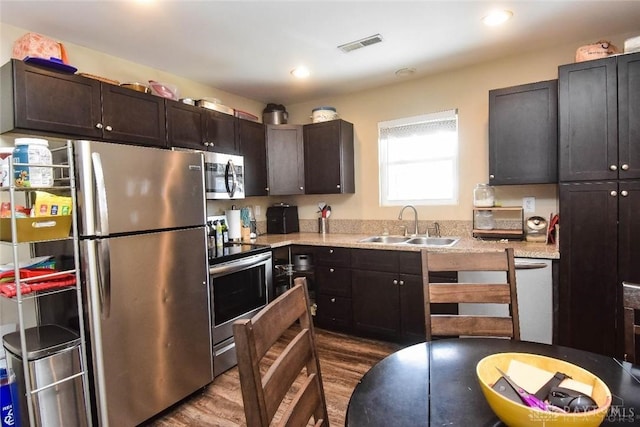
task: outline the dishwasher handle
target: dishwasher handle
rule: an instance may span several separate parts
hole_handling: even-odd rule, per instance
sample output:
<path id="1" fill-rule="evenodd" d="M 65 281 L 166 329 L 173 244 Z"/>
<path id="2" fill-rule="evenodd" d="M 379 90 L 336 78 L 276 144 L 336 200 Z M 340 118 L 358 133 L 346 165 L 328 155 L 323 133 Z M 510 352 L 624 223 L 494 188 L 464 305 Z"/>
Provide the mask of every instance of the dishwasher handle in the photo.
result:
<path id="1" fill-rule="evenodd" d="M 543 262 L 516 262 L 515 265 L 515 269 L 518 270 L 526 270 L 539 269 L 546 268 L 547 264 Z"/>

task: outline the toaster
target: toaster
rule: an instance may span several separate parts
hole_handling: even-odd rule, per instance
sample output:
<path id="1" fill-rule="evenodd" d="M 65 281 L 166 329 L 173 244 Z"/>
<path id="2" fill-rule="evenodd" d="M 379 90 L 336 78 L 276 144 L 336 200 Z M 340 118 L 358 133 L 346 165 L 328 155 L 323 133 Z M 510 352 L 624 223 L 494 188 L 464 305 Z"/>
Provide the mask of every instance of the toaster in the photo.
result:
<path id="1" fill-rule="evenodd" d="M 275 205 L 267 208 L 267 234 L 286 234 L 295 232 L 299 232 L 299 222 L 297 206 L 283 205 Z"/>

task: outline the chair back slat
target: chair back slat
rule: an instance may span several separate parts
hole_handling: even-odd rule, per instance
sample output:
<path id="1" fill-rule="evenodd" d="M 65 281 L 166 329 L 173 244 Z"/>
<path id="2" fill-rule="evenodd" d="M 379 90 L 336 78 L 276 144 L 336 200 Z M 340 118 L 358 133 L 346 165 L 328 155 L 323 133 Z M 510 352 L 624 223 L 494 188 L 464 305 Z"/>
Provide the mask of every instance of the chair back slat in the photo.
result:
<path id="1" fill-rule="evenodd" d="M 439 315 L 432 315 L 431 320 L 431 325 L 432 335 L 439 336 L 452 336 L 454 335 L 467 336 L 513 337 L 513 325 L 510 318 L 496 317 L 488 316 L 484 317 L 457 315 L 453 316 Z"/>
<path id="2" fill-rule="evenodd" d="M 433 336 L 490 336 L 505 337 L 520 340 L 520 332 L 514 256 L 512 247 L 503 251 L 481 252 L 437 252 L 421 251 L 425 315 L 426 339 L 431 340 Z M 437 315 L 431 313 L 431 304 L 453 304 L 451 303 L 494 304 L 504 304 L 508 309 L 508 315 L 502 316 Z M 491 283 L 453 283 L 431 282 L 428 274 L 435 272 L 464 272 L 467 271 L 504 272 L 503 281 L 494 278 Z"/>
<path id="3" fill-rule="evenodd" d="M 624 357 L 626 361 L 633 363 L 638 363 L 637 354 L 636 353 L 637 337 L 640 336 L 640 325 L 635 321 L 636 317 L 635 314 L 636 310 L 640 310 L 640 284 L 628 282 L 623 282 L 623 299 L 624 333 L 624 347 L 625 353 Z"/>
<path id="4" fill-rule="evenodd" d="M 491 303 L 510 304 L 511 300 L 511 295 L 510 288 L 502 284 L 476 284 L 460 283 L 456 284 L 444 283 L 431 283 L 429 289 L 430 303 Z"/>
<path id="5" fill-rule="evenodd" d="M 314 335 L 313 325 L 309 308 L 309 300 L 305 277 L 295 279 L 294 286 L 269 304 L 252 318 L 234 322 L 233 328 L 245 415 L 248 426 L 268 427 L 275 419 L 280 426 L 298 426 L 307 425 L 312 418 L 314 425 L 328 427 L 329 423 Z"/>

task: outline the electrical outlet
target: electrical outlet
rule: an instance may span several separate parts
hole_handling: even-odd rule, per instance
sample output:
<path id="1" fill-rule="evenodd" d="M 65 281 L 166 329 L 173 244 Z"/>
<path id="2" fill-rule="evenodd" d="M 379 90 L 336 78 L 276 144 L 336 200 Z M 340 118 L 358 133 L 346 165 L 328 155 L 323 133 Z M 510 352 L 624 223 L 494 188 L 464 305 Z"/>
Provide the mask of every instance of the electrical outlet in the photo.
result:
<path id="1" fill-rule="evenodd" d="M 522 201 L 523 207 L 524 212 L 531 213 L 535 212 L 535 197 L 523 197 Z"/>

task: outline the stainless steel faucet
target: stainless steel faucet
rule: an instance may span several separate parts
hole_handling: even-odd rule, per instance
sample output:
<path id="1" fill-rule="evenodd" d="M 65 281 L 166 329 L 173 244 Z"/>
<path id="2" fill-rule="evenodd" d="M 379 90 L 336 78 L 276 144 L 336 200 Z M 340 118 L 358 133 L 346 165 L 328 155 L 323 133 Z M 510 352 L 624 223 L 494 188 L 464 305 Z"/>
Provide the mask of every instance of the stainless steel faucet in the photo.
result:
<path id="1" fill-rule="evenodd" d="M 417 211 L 414 206 L 410 205 L 405 205 L 401 210 L 398 217 L 398 220 L 402 220 L 402 216 L 405 209 L 409 208 L 413 209 L 414 213 L 414 219 L 415 223 L 414 228 L 414 235 L 417 236 L 418 234 L 418 215 Z M 405 230 L 405 235 L 406 233 L 406 228 Z"/>

